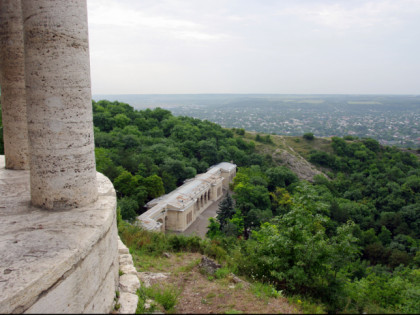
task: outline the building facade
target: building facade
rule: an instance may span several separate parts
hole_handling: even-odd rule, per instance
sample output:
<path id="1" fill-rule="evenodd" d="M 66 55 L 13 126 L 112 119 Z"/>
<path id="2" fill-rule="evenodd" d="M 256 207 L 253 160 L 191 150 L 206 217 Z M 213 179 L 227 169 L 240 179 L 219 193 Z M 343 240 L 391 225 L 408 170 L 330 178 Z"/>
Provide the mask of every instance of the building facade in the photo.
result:
<path id="1" fill-rule="evenodd" d="M 162 196 L 151 201 L 147 204 L 148 210 L 137 218 L 140 225 L 149 230 L 160 231 L 171 231 L 182 232 L 186 230 L 198 217 L 205 210 L 212 204 L 220 199 L 228 188 L 230 183 L 236 175 L 236 165 L 228 162 L 222 162 L 212 167 L 205 173 L 197 175 L 195 178 L 187 180 L 183 185 L 167 195 Z"/>

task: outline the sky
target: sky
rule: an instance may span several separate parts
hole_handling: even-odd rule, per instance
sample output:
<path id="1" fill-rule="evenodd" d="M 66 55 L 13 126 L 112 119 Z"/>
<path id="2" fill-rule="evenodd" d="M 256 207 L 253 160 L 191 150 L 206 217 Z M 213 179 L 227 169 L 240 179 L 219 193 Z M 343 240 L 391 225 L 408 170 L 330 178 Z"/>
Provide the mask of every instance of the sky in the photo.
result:
<path id="1" fill-rule="evenodd" d="M 175 94 L 232 93 L 327 94 L 420 94 L 420 0 L 375 0 L 371 1 L 355 0 L 330 1 L 326 0 L 87 0 L 88 10 L 92 90 L 92 94 Z"/>

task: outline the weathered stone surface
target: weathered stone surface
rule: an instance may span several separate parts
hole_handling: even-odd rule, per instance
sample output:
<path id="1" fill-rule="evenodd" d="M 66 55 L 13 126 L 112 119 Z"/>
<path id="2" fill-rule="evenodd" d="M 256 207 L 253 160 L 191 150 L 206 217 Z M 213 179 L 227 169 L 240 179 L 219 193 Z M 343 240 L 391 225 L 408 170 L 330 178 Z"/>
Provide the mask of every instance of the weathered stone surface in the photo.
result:
<path id="1" fill-rule="evenodd" d="M 114 261 L 109 270 L 104 281 L 89 304 L 84 310 L 84 313 L 90 314 L 93 313 L 107 313 L 113 308 L 114 304 L 114 299 L 116 288 L 119 287 L 115 285 L 115 269 L 118 273 L 118 263 L 116 265 Z M 117 275 L 117 282 L 118 280 L 118 274 Z"/>
<path id="2" fill-rule="evenodd" d="M 6 162 L 6 168 L 18 170 L 29 169 L 28 142 L 28 136 L 26 106 L 24 55 L 23 28 L 21 9 L 21 1 L 11 0 L 1 0 L 0 5 L 0 75 L 1 93 L 3 133 Z"/>
<path id="3" fill-rule="evenodd" d="M 129 254 L 123 254 L 119 256 L 119 262 L 120 266 L 127 265 L 133 265 L 133 260 L 131 255 Z"/>
<path id="4" fill-rule="evenodd" d="M 44 295 L 32 306 L 25 313 L 65 313 L 71 311 L 77 313 L 81 313 L 85 311 L 86 302 L 89 302 L 92 297 L 96 298 L 96 291 L 103 286 L 104 279 L 110 271 L 113 261 L 113 256 L 117 253 L 116 242 L 116 225 L 112 225 L 110 229 L 98 243 L 94 245 L 86 258 L 78 264 L 74 271 L 70 271 L 69 275 L 57 284 L 54 289 Z M 100 305 L 97 303 L 97 312 L 109 311 L 112 303 L 112 298 L 108 300 L 109 304 Z M 70 302 L 67 294 L 72 291 L 72 297 Z M 102 299 L 100 296 L 95 299 L 100 301 Z M 107 287 L 111 287 L 112 281 Z M 113 295 L 114 291 L 109 294 Z"/>
<path id="5" fill-rule="evenodd" d="M 121 292 L 127 292 L 135 294 L 138 288 L 140 288 L 140 284 L 139 279 L 136 275 L 130 274 L 125 274 L 121 276 L 120 277 L 120 286 Z"/>
<path id="6" fill-rule="evenodd" d="M 32 311 L 60 312 L 64 310 L 62 303 L 66 305 L 65 312 L 84 312 L 78 305 L 87 306 L 101 287 L 105 285 L 112 264 L 116 267 L 112 274 L 114 279 L 118 274 L 117 258 L 116 201 L 115 192 L 111 182 L 101 174 L 97 174 L 101 195 L 97 201 L 87 206 L 66 211 L 45 211 L 30 205 L 29 182 L 29 171 L 21 171 L 5 170 L 4 156 L 0 156 L 0 253 L 0 313 L 6 313 Z M 113 294 L 115 294 L 115 280 Z"/>
<path id="7" fill-rule="evenodd" d="M 120 266 L 120 270 L 125 274 L 132 274 L 137 276 L 137 272 L 136 268 L 132 265 L 128 264 L 129 265 L 124 265 Z"/>
<path id="8" fill-rule="evenodd" d="M 118 248 L 119 254 L 129 254 L 129 250 L 125 245 L 120 239 L 119 237 L 118 242 Z"/>
<path id="9" fill-rule="evenodd" d="M 89 204 L 97 199 L 96 172 L 95 165 L 90 83 L 90 70 L 86 0 L 22 1 L 23 24 L 25 47 L 25 76 L 29 139 L 31 179 L 31 201 L 33 205 L 55 210 L 79 207 Z"/>
<path id="10" fill-rule="evenodd" d="M 155 283 L 163 280 L 167 279 L 169 275 L 169 273 L 162 273 L 142 272 L 138 272 L 137 274 L 139 278 L 145 287 L 149 287 Z"/>
<path id="11" fill-rule="evenodd" d="M 240 283 L 245 287 L 250 287 L 250 283 L 247 282 L 241 279 L 232 273 L 231 272 L 230 277 L 231 281 L 236 284 Z"/>
<path id="12" fill-rule="evenodd" d="M 216 270 L 222 267 L 221 265 L 212 260 L 206 256 L 203 256 L 201 261 L 199 265 L 199 268 L 203 269 L 205 272 L 211 275 L 215 274 Z"/>
<path id="13" fill-rule="evenodd" d="M 128 293 L 123 291 L 120 295 L 119 302 L 120 306 L 119 313 L 122 314 L 134 314 L 136 311 L 138 302 L 138 298 L 137 294 Z"/>

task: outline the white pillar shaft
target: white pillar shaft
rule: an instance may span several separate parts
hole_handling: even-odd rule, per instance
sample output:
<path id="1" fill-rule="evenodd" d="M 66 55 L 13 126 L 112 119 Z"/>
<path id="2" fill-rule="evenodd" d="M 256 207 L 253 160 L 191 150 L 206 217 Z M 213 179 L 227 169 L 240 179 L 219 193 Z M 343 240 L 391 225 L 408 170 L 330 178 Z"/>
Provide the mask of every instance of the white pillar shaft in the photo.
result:
<path id="1" fill-rule="evenodd" d="M 26 107 L 24 65 L 24 55 L 23 32 L 21 4 L 20 0 L 0 0 L 0 77 L 1 93 L 2 113 L 3 133 L 5 152 L 6 168 L 11 169 L 20 170 L 29 168 L 28 147 L 28 140 Z"/>
<path id="2" fill-rule="evenodd" d="M 97 200 L 97 194 L 91 99 L 90 70 L 86 0 L 22 0 L 22 4 L 25 50 L 25 70 L 30 158 L 31 180 L 31 200 L 34 205 L 49 209 L 64 209 L 82 206 Z"/>

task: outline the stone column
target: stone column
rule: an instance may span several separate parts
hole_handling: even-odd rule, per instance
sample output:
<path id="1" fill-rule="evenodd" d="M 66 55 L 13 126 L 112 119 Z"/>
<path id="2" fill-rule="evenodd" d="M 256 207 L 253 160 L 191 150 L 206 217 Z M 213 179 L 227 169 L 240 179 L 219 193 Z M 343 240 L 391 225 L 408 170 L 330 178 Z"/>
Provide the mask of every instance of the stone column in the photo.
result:
<path id="1" fill-rule="evenodd" d="M 91 96 L 90 69 L 88 38 L 87 9 L 86 0 L 22 0 L 25 53 L 25 70 L 30 156 L 30 169 L 31 199 L 33 205 L 55 210 L 79 207 L 97 200 L 96 172 L 95 164 Z"/>
<path id="2" fill-rule="evenodd" d="M 0 0 L 0 75 L 1 95 L 2 113 L 3 133 L 5 153 L 6 168 L 11 169 L 20 170 L 29 168 L 28 153 L 28 137 L 25 88 L 24 65 L 24 55 L 23 32 L 21 4 L 20 0 Z"/>

